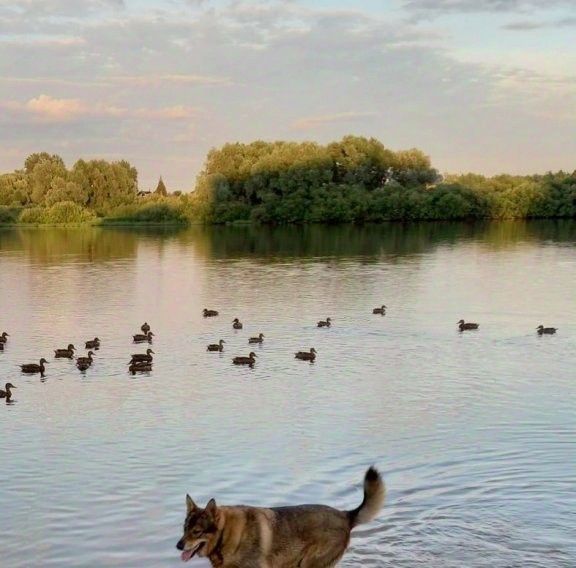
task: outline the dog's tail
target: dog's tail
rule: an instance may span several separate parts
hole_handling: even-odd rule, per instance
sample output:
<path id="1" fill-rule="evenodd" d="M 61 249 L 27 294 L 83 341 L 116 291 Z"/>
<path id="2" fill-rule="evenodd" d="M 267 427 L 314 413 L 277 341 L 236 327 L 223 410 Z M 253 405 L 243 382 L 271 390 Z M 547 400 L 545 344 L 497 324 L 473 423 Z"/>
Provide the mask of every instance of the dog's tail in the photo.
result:
<path id="1" fill-rule="evenodd" d="M 359 525 L 369 522 L 374 519 L 384 504 L 386 490 L 385 485 L 379 472 L 374 467 L 370 467 L 365 474 L 364 483 L 364 497 L 361 505 L 357 508 L 348 512 L 350 523 L 352 528 Z"/>

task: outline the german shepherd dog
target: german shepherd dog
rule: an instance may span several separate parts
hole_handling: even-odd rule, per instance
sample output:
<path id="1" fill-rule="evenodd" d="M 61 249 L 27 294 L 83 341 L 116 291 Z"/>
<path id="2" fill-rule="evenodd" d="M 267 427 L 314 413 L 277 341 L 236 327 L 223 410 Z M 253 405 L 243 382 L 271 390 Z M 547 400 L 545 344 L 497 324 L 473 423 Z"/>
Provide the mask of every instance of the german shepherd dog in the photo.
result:
<path id="1" fill-rule="evenodd" d="M 184 525 L 184 535 L 177 544 L 177 549 L 182 551 L 181 558 L 185 563 L 196 555 L 208 558 L 213 568 L 333 568 L 344 554 L 349 544 L 352 528 L 371 521 L 378 513 L 385 500 L 385 486 L 379 472 L 372 467 L 367 470 L 364 480 L 364 497 L 360 506 L 350 511 L 342 511 L 323 505 L 306 505 L 272 508 L 260 508 L 244 506 L 218 506 L 212 498 L 204 508 L 199 508 L 188 494 L 186 498 L 187 513 Z"/>

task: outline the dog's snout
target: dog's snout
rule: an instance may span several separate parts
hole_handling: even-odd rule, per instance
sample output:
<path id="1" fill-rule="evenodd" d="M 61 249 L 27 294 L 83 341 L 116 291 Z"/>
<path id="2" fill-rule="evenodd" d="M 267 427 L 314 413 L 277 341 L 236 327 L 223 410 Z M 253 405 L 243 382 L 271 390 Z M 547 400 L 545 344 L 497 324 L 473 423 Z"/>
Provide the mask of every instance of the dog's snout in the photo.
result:
<path id="1" fill-rule="evenodd" d="M 180 539 L 177 544 L 176 547 L 177 549 L 181 551 L 184 550 L 184 539 Z"/>

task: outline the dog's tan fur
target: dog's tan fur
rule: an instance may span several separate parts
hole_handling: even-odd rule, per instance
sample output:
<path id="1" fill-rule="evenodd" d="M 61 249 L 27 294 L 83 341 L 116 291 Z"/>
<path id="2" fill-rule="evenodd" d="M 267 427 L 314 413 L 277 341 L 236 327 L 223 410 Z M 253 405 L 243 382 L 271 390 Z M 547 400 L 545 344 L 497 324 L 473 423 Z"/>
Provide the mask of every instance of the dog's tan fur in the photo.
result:
<path id="1" fill-rule="evenodd" d="M 385 496 L 385 486 L 378 472 L 371 467 L 364 477 L 364 498 L 361 505 L 352 511 L 342 511 L 323 505 L 303 505 L 290 507 L 264 508 L 241 506 L 217 506 L 213 498 L 204 509 L 197 506 L 190 497 L 186 496 L 187 512 L 183 536 L 176 547 L 183 551 L 182 560 L 188 560 L 196 554 L 208 558 L 214 568 L 332 568 L 342 558 L 349 544 L 351 530 L 357 525 L 369 522 L 375 517 L 383 504 Z"/>

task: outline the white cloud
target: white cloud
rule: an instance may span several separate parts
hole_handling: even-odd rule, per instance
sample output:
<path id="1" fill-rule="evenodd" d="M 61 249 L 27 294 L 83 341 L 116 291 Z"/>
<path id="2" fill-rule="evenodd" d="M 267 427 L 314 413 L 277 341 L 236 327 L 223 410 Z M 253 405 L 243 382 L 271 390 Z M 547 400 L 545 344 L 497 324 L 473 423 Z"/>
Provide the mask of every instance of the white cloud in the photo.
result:
<path id="1" fill-rule="evenodd" d="M 523 32 L 546 29 L 556 29 L 576 27 L 576 17 L 568 17 L 554 20 L 526 20 L 511 22 L 502 27 L 507 30 Z"/>
<path id="2" fill-rule="evenodd" d="M 21 15 L 34 18 L 50 16 L 62 16 L 66 17 L 75 16 L 82 16 L 89 13 L 93 13 L 103 9 L 120 9 L 124 7 L 124 0 L 0 0 L 0 15 L 6 14 L 11 15 Z"/>
<path id="3" fill-rule="evenodd" d="M 337 123 L 352 123 L 374 117 L 376 117 L 379 113 L 372 112 L 342 112 L 338 113 L 305 117 L 297 119 L 293 124 L 294 129 L 309 130 L 328 124 Z"/>
<path id="4" fill-rule="evenodd" d="M 405 0 L 404 4 L 407 9 L 433 14 L 454 13 L 466 13 L 483 12 L 502 13 L 535 10 L 547 10 L 558 7 L 563 7 L 574 8 L 574 4 L 573 0 Z"/>
<path id="5" fill-rule="evenodd" d="M 106 81 L 121 83 L 138 87 L 150 86 L 155 87 L 161 87 L 168 84 L 179 85 L 207 85 L 212 86 L 221 85 L 228 86 L 233 83 L 229 78 L 221 77 L 190 74 L 176 74 L 163 74 L 112 76 L 108 77 Z"/>
<path id="6" fill-rule="evenodd" d="M 153 108 L 126 108 L 103 103 L 90 103 L 76 99 L 56 98 L 43 94 L 24 102 L 8 101 L 0 104 L 0 108 L 4 109 L 7 113 L 11 113 L 14 117 L 53 123 L 64 123 L 88 119 L 109 117 L 123 119 L 137 118 L 151 120 L 169 120 L 190 119 L 198 116 L 199 110 L 182 105 L 177 105 L 169 107 Z"/>

